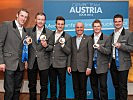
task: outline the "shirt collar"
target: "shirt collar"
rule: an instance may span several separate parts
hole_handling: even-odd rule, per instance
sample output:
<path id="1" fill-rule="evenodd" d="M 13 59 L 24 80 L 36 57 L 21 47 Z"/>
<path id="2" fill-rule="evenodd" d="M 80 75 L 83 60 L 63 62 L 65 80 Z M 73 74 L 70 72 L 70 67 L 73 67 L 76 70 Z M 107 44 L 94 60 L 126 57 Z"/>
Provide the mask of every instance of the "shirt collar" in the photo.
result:
<path id="1" fill-rule="evenodd" d="M 123 28 L 124 27 L 120 28 L 117 32 L 114 30 L 114 33 L 121 33 L 123 29 Z"/>
<path id="2" fill-rule="evenodd" d="M 97 36 L 95 32 L 94 34 L 94 37 L 100 37 L 102 33 L 100 32 Z"/>
<path id="3" fill-rule="evenodd" d="M 20 25 L 16 19 L 15 21 L 16 25 L 18 29 L 22 29 L 24 27 Z"/>
<path id="4" fill-rule="evenodd" d="M 78 38 L 82 38 L 84 34 L 83 34 L 79 36 L 76 37 Z"/>
<path id="5" fill-rule="evenodd" d="M 42 29 L 41 27 L 41 30 L 37 28 L 39 27 L 36 27 L 36 30 L 40 32 L 42 32 L 44 27 L 44 25 Z"/>
<path id="6" fill-rule="evenodd" d="M 63 31 L 59 32 L 58 33 L 56 29 L 55 34 L 59 33 L 57 34 L 63 34 Z"/>

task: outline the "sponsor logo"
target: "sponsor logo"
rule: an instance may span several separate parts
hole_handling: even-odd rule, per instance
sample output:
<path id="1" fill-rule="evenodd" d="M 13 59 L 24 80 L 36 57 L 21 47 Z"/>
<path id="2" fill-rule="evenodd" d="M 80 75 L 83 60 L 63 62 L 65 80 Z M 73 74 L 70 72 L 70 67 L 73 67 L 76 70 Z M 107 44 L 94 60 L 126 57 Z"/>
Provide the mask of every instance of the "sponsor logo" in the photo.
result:
<path id="1" fill-rule="evenodd" d="M 95 14 L 102 14 L 103 13 L 102 6 L 101 8 L 100 3 L 72 3 L 72 7 L 71 5 L 69 12 L 71 14 L 78 14 L 80 16 L 93 16 Z"/>

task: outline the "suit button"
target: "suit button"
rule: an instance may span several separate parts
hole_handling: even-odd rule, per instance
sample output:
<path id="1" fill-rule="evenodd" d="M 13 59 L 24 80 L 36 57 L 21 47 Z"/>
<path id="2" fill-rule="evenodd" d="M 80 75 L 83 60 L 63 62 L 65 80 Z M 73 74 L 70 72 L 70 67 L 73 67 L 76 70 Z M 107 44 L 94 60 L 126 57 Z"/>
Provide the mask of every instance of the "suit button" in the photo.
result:
<path id="1" fill-rule="evenodd" d="M 54 44 L 54 46 L 55 46 L 55 45 Z"/>
<path id="2" fill-rule="evenodd" d="M 55 52 L 54 50 L 53 53 Z"/>
<path id="3" fill-rule="evenodd" d="M 53 57 L 52 57 L 53 59 L 55 58 Z"/>

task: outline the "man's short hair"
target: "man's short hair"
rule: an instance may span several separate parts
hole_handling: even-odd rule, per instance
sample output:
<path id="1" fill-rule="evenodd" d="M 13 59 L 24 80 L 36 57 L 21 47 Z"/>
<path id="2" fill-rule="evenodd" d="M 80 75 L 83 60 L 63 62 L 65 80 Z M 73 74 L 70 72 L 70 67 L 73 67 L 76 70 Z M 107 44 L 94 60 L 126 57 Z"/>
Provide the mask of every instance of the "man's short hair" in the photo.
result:
<path id="1" fill-rule="evenodd" d="M 94 27 L 94 23 L 99 23 L 101 27 L 102 25 L 102 24 L 100 20 L 97 19 L 93 21 L 92 26 L 93 27 Z"/>
<path id="2" fill-rule="evenodd" d="M 22 8 L 17 12 L 18 14 L 19 15 L 21 11 L 23 11 L 29 14 L 28 10 L 24 8 Z"/>
<path id="3" fill-rule="evenodd" d="M 35 20 L 39 14 L 40 15 L 43 16 L 41 15 L 45 16 L 45 20 L 46 18 L 46 14 L 43 12 L 38 12 L 35 16 Z"/>
<path id="4" fill-rule="evenodd" d="M 113 19 L 113 22 L 115 18 L 121 18 L 123 22 L 123 16 L 120 14 L 116 14 Z"/>
<path id="5" fill-rule="evenodd" d="M 56 18 L 56 22 L 57 24 L 57 20 L 63 20 L 65 25 L 65 19 L 61 16 L 57 16 Z"/>

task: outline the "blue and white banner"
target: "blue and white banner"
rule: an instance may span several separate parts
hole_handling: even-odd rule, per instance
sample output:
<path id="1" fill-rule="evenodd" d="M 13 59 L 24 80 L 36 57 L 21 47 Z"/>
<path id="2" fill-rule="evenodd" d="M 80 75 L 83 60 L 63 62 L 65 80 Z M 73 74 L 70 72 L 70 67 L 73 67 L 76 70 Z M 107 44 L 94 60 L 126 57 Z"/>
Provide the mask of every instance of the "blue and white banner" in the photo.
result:
<path id="1" fill-rule="evenodd" d="M 69 1 L 59 0 L 51 1 L 47 0 L 45 1 L 44 2 L 44 11 L 47 16 L 47 20 L 46 24 L 48 28 L 54 30 L 55 28 L 55 22 L 56 16 L 63 16 L 66 20 L 65 30 L 67 31 L 71 31 L 69 33 L 72 31 L 73 32 L 75 28 L 75 23 L 78 21 L 82 21 L 85 25 L 86 34 L 91 34 L 92 32 L 92 22 L 96 19 L 100 19 L 102 22 L 103 27 L 103 31 L 106 30 L 112 30 L 113 28 L 113 16 L 118 13 L 123 15 L 124 17 L 124 27 L 127 28 L 128 28 L 128 2 L 126 1 L 113 2 L 109 1 L 89 1 Z M 104 34 L 110 34 L 110 32 L 108 32 Z"/>
<path id="2" fill-rule="evenodd" d="M 79 21 L 83 22 L 85 26 L 85 34 L 89 35 L 93 33 L 92 26 L 92 22 L 96 19 L 100 19 L 102 23 L 102 32 L 107 35 L 110 35 L 113 31 L 114 28 L 113 23 L 113 18 L 115 14 L 122 14 L 124 18 L 124 26 L 127 30 L 128 28 L 128 1 L 98 1 L 76 0 L 45 0 L 44 3 L 44 11 L 46 15 L 47 20 L 46 23 L 46 27 L 52 30 L 55 30 L 55 20 L 57 16 L 62 16 L 66 19 L 65 30 L 66 31 L 72 36 L 76 35 L 75 34 L 75 23 Z M 74 93 L 73 92 L 72 84 L 72 80 L 71 76 L 67 75 L 67 82 L 66 80 L 67 88 L 67 98 L 73 98 Z M 109 99 L 114 99 L 114 89 L 112 84 L 112 80 L 109 71 L 108 76 L 108 91 Z M 91 99 L 92 97 L 92 91 L 90 85 L 89 79 L 88 77 L 87 92 L 87 98 Z"/>

